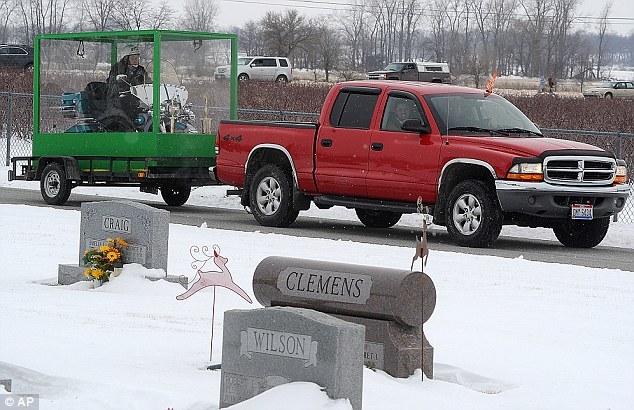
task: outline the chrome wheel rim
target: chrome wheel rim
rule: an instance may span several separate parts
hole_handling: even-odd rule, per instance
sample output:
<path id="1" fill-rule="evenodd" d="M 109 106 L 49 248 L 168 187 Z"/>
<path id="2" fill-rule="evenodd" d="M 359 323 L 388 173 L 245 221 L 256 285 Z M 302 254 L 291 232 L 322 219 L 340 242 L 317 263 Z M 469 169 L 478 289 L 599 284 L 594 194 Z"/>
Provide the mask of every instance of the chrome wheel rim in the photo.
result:
<path id="1" fill-rule="evenodd" d="M 266 177 L 258 184 L 256 195 L 256 199 L 258 207 L 261 213 L 267 216 L 270 216 L 275 214 L 279 208 L 281 200 L 281 188 L 277 180 L 271 177 Z"/>
<path id="2" fill-rule="evenodd" d="M 454 203 L 452 215 L 454 225 L 459 232 L 464 235 L 473 235 L 478 229 L 482 220 L 482 215 L 481 204 L 475 196 L 467 193 L 460 196 L 456 202 Z"/>
<path id="3" fill-rule="evenodd" d="M 56 172 L 50 172 L 46 175 L 44 187 L 46 195 L 51 198 L 57 196 L 60 190 L 60 175 Z"/>

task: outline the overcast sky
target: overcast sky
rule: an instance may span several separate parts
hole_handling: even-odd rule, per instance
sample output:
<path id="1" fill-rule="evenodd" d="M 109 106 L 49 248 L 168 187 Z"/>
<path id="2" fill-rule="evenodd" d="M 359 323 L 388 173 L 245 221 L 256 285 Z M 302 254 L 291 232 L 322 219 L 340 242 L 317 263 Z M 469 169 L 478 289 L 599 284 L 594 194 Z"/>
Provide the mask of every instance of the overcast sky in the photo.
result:
<path id="1" fill-rule="evenodd" d="M 326 15 L 334 13 L 345 8 L 346 0 L 218 0 L 220 7 L 220 14 L 218 18 L 218 25 L 222 27 L 234 25 L 240 25 L 249 20 L 258 20 L 268 11 L 283 11 L 288 8 L 295 8 L 305 15 L 309 16 Z M 613 4 L 611 17 L 630 20 L 611 20 L 611 30 L 620 34 L 628 34 L 634 30 L 634 0 L 613 0 Z M 598 16 L 608 0 L 581 0 L 581 5 L 578 9 L 577 15 L 594 17 Z M 575 24 L 575 27 L 587 26 L 590 32 L 596 27 L 596 20 L 585 20 Z"/>

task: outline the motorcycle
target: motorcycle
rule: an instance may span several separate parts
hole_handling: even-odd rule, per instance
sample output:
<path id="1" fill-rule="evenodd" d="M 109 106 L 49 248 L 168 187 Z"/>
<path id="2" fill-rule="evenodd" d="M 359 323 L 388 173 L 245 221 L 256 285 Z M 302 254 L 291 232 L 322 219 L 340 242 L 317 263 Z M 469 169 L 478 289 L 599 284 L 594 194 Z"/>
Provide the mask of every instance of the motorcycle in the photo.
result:
<path id="1" fill-rule="evenodd" d="M 63 117 L 79 119 L 76 123 L 64 131 L 67 133 L 106 132 L 151 132 L 153 127 L 153 102 L 154 88 L 153 84 L 130 85 L 126 80 L 126 76 L 122 74 L 116 77 L 116 85 L 121 91 L 109 90 L 107 82 L 94 82 L 88 83 L 85 89 L 79 92 L 62 94 L 62 111 Z M 160 84 L 159 89 L 159 128 L 161 133 L 196 133 L 199 131 L 194 127 L 195 115 L 192 109 L 192 105 L 187 103 L 188 92 L 182 85 Z"/>

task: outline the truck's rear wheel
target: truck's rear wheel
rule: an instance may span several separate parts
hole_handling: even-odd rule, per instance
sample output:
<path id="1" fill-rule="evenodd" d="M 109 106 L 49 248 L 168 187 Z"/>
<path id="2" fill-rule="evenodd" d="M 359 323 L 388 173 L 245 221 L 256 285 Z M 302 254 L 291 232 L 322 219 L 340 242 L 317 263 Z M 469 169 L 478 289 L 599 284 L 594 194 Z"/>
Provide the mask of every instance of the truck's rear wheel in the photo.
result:
<path id="1" fill-rule="evenodd" d="M 161 186 L 161 195 L 166 204 L 172 206 L 180 206 L 186 203 L 190 195 L 191 191 L 191 186 L 187 183 L 175 183 L 172 184 Z"/>
<path id="2" fill-rule="evenodd" d="M 66 179 L 66 173 L 64 167 L 57 163 L 49 163 L 44 169 L 40 181 L 41 194 L 45 202 L 52 205 L 62 205 L 66 202 L 70 195 L 72 186 L 70 181 Z"/>
<path id="3" fill-rule="evenodd" d="M 493 189 L 482 182 L 477 180 L 468 180 L 460 183 L 452 190 L 447 201 L 445 210 L 447 217 L 446 227 L 451 238 L 460 246 L 475 247 L 486 247 L 497 239 L 502 228 L 503 216 L 498 200 Z"/>
<path id="4" fill-rule="evenodd" d="M 401 213 L 386 211 L 382 211 L 362 209 L 355 209 L 357 215 L 359 219 L 365 226 L 373 228 L 387 228 L 391 227 L 397 223 L 400 219 L 402 215 Z"/>
<path id="5" fill-rule="evenodd" d="M 576 248 L 589 248 L 597 246 L 605 237 L 608 231 L 610 223 L 610 217 L 586 221 L 578 220 L 566 220 L 561 226 L 553 228 L 553 232 L 557 238 L 564 246 Z"/>
<path id="6" fill-rule="evenodd" d="M 292 183 L 289 176 L 277 166 L 273 165 L 267 165 L 259 170 L 253 178 L 249 193 L 249 202 L 251 211 L 258 223 L 264 226 L 281 227 L 286 227 L 293 223 L 297 218 L 299 211 L 293 209 L 292 198 Z"/>

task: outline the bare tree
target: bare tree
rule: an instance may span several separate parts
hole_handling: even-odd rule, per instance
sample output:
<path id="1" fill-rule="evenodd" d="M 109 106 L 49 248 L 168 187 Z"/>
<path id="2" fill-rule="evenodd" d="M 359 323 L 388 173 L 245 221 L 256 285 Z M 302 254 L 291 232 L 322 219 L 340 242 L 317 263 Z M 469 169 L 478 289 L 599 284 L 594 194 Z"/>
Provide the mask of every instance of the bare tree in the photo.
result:
<path id="1" fill-rule="evenodd" d="M 599 17 L 598 36 L 599 43 L 597 53 L 597 78 L 600 78 L 600 72 L 603 62 L 603 58 L 605 50 L 607 39 L 606 35 L 608 26 L 608 18 L 611 13 L 612 5 L 612 0 L 609 0 L 605 5 Z"/>
<path id="2" fill-rule="evenodd" d="M 525 74 L 532 76 L 536 76 L 543 75 L 546 69 L 544 62 L 545 58 L 543 54 L 548 44 L 546 44 L 546 29 L 553 3 L 553 0 L 518 0 L 524 12 L 524 16 L 526 23 L 524 27 L 524 34 L 527 38 L 528 54 L 528 65 L 525 69 Z"/>
<path id="3" fill-rule="evenodd" d="M 431 25 L 432 48 L 436 61 L 442 62 L 443 61 L 447 61 L 447 41 L 446 34 L 447 30 L 446 23 L 444 16 L 447 12 L 447 4 L 442 0 L 434 0 L 430 13 Z"/>
<path id="4" fill-rule="evenodd" d="M 338 18 L 342 31 L 345 35 L 350 53 L 349 52 L 350 59 L 348 63 L 351 70 L 355 70 L 362 61 L 363 50 L 362 46 L 365 35 L 365 2 L 360 0 L 353 0 L 347 12 L 340 14 Z"/>
<path id="5" fill-rule="evenodd" d="M 63 31 L 67 9 L 71 0 L 26 0 L 18 2 L 19 13 L 23 23 L 23 42 L 31 44 L 35 35 L 55 33 Z"/>
<path id="6" fill-rule="evenodd" d="M 313 36 L 316 30 L 313 23 L 307 20 L 304 16 L 299 15 L 298 11 L 294 9 L 290 9 L 283 13 L 267 12 L 260 22 L 263 28 L 262 33 L 268 53 L 279 56 L 289 57 L 298 49 L 307 49 L 307 43 Z"/>
<path id="7" fill-rule="evenodd" d="M 112 19 L 116 28 L 129 31 L 133 30 L 152 29 L 162 29 L 169 28 L 173 20 L 175 13 L 167 1 L 163 1 L 156 6 L 148 0 L 135 0 L 125 3 L 117 3 L 113 10 Z"/>
<path id="8" fill-rule="evenodd" d="M 12 14 L 16 8 L 17 4 L 12 0 L 0 0 L 0 43 L 7 43 L 9 34 L 8 32 L 9 24 L 10 19 Z"/>
<path id="9" fill-rule="evenodd" d="M 251 19 L 250 21 L 246 22 L 243 28 L 238 33 L 239 37 L 239 41 L 238 43 L 240 51 L 245 53 L 251 56 L 264 54 L 264 43 L 261 25 Z"/>
<path id="10" fill-rule="evenodd" d="M 87 17 L 92 29 L 96 31 L 106 31 L 112 24 L 112 14 L 117 0 L 82 0 L 81 5 L 81 10 Z"/>
<path id="11" fill-rule="evenodd" d="M 510 52 L 509 54 L 510 42 L 509 37 L 511 33 L 511 26 L 514 21 L 514 14 L 518 6 L 517 0 L 491 0 L 490 4 L 492 21 L 491 28 L 493 38 L 492 53 L 492 60 L 500 74 L 505 74 L 512 69 L 510 62 Z"/>
<path id="12" fill-rule="evenodd" d="M 220 9 L 216 0 L 185 0 L 182 22 L 185 29 L 200 32 L 211 32 Z"/>
<path id="13" fill-rule="evenodd" d="M 321 66 L 325 71 L 326 81 L 329 81 L 329 73 L 338 66 L 341 55 L 341 35 L 330 25 L 329 25 L 327 20 L 323 19 L 317 23 L 317 31 L 315 49 L 318 55 L 318 60 Z"/>

